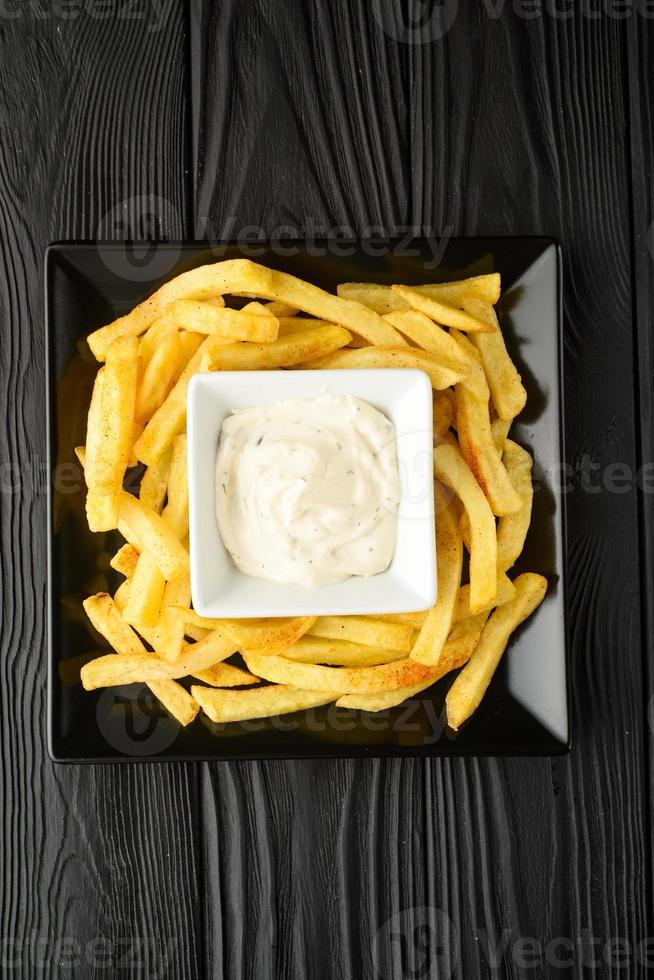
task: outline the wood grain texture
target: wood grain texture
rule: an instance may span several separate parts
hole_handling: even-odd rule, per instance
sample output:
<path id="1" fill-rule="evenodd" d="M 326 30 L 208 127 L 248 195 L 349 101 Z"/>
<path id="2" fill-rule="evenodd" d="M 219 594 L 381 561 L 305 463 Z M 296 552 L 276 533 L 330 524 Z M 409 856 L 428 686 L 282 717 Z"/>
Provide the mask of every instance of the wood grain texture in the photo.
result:
<path id="1" fill-rule="evenodd" d="M 631 162 L 625 97 L 628 81 L 627 36 L 641 37 L 642 25 L 608 17 L 519 17 L 508 3 L 497 17 L 485 6 L 459 4 L 452 27 L 437 40 L 425 40 L 419 0 L 401 5 L 399 27 L 378 17 L 379 6 L 348 0 L 283 3 L 226 1 L 218 5 L 195 4 L 195 23 L 202 35 L 204 71 L 195 98 L 199 125 L 196 212 L 197 233 L 254 224 L 270 232 L 287 221 L 299 228 L 347 223 L 363 233 L 369 224 L 427 226 L 439 234 L 553 234 L 562 240 L 565 258 L 566 431 L 573 490 L 569 497 L 569 589 L 572 623 L 574 748 L 566 759 L 332 762 L 209 766 L 203 778 L 204 841 L 207 866 L 206 918 L 213 977 L 408 977 L 389 938 L 389 923 L 410 942 L 421 925 L 449 933 L 446 945 L 464 979 L 563 975 L 552 955 L 568 961 L 567 975 L 582 977 L 594 957 L 596 976 L 618 976 L 602 945 L 620 939 L 636 944 L 649 933 L 652 908 L 647 882 L 649 819 L 641 635 L 639 531 L 635 489 L 617 495 L 592 485 L 613 464 L 637 465 L 633 380 Z M 543 944 L 560 936 L 568 942 L 530 966 L 513 944 L 529 936 Z M 633 954 L 628 976 L 646 977 L 646 964 Z M 440 910 L 440 922 L 424 922 L 423 907 Z M 415 43 L 398 42 L 404 23 Z"/>
<path id="2" fill-rule="evenodd" d="M 642 30 L 636 18 L 628 24 L 627 41 L 629 73 L 630 140 L 633 213 L 633 290 L 637 348 L 635 360 L 639 405 L 637 433 L 639 437 L 639 463 L 644 473 L 654 471 L 654 346 L 652 340 L 652 325 L 654 313 L 654 175 L 652 161 L 654 157 L 654 109 L 650 81 L 654 65 L 654 32 Z M 643 688 L 646 716 L 648 744 L 649 811 L 651 816 L 654 798 L 654 504 L 651 482 L 643 481 L 640 497 L 641 535 L 641 552 L 643 571 L 643 624 L 646 674 Z M 650 851 L 648 865 L 648 878 L 652 902 L 652 869 L 654 865 L 654 837 L 650 834 Z"/>
<path id="3" fill-rule="evenodd" d="M 45 745 L 45 574 L 46 561 L 44 375 L 42 261 L 44 245 L 55 238 L 134 237 L 153 234 L 186 235 L 184 15 L 180 4 L 163 3 L 156 20 L 126 4 L 113 5 L 111 18 L 94 16 L 95 7 L 80 5 L 67 18 L 52 11 L 38 17 L 23 4 L 17 16 L 0 20 L 0 317 L 2 333 L 0 389 L 7 412 L 0 439 L 4 483 L 1 504 L 2 598 L 0 700 L 2 826 L 0 830 L 2 977 L 196 977 L 202 971 L 202 933 L 195 928 L 199 917 L 198 808 L 197 769 L 183 766 L 56 768 L 47 757 Z M 6 474 L 20 478 L 22 486 L 11 491 Z"/>

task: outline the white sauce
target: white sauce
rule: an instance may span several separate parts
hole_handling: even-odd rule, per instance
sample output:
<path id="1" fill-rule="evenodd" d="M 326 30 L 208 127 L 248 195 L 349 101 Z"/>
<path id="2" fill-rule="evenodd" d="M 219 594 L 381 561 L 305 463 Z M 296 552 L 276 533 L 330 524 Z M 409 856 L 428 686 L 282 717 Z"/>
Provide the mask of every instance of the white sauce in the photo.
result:
<path id="1" fill-rule="evenodd" d="M 314 586 L 339 582 L 352 575 L 371 576 L 388 568 L 395 550 L 400 492 L 394 424 L 368 403 L 351 395 L 325 395 L 311 400 L 288 400 L 260 408 L 236 411 L 223 421 L 216 463 L 216 511 L 220 534 L 238 569 L 249 575 L 281 583 Z"/>

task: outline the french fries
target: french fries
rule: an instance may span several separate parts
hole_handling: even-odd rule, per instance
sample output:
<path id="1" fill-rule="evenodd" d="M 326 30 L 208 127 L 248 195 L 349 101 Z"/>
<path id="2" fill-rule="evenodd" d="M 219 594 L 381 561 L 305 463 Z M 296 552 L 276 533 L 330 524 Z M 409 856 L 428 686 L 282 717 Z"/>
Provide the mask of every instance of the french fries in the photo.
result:
<path id="1" fill-rule="evenodd" d="M 473 357 L 459 345 L 452 335 L 426 316 L 418 311 L 409 309 L 387 314 L 384 318 L 421 348 L 438 356 L 442 363 L 465 376 L 469 374 L 475 362 Z"/>
<path id="2" fill-rule="evenodd" d="M 465 371 L 442 365 L 434 354 L 416 348 L 390 347 L 366 347 L 357 349 L 340 349 L 334 353 L 319 357 L 300 366 L 313 370 L 324 369 L 385 368 L 410 368 L 423 370 L 430 378 L 433 387 L 438 390 L 445 389 L 461 380 L 465 377 Z"/>
<path id="3" fill-rule="evenodd" d="M 454 682 L 448 693 L 446 700 L 448 724 L 455 732 L 477 708 L 487 688 L 507 645 L 511 633 L 541 604 L 547 589 L 547 580 L 540 575 L 525 573 L 515 580 L 516 595 L 514 599 L 495 610 L 484 627 L 478 645 L 467 664 Z"/>
<path id="4" fill-rule="evenodd" d="M 159 618 L 166 582 L 164 576 L 151 553 L 145 550 L 139 555 L 134 572 L 131 579 L 129 599 L 123 611 L 123 616 L 128 623 L 137 629 L 141 627 L 150 628 L 156 625 Z"/>
<path id="5" fill-rule="evenodd" d="M 507 471 L 513 486 L 521 501 L 520 507 L 516 512 L 504 517 L 499 521 L 497 531 L 498 565 L 500 571 L 505 572 L 513 566 L 522 552 L 531 520 L 533 493 L 531 474 L 533 460 L 529 453 L 510 439 L 504 441 L 504 459 Z"/>
<path id="6" fill-rule="evenodd" d="M 515 366 L 509 357 L 494 309 L 469 295 L 464 302 L 465 310 L 488 325 L 492 330 L 487 333 L 478 333 L 472 336 L 472 341 L 479 351 L 487 378 L 493 404 L 500 418 L 511 422 L 523 409 L 527 399 L 527 393 L 521 382 L 520 376 Z"/>
<path id="7" fill-rule="evenodd" d="M 335 702 L 338 708 L 377 712 L 395 707 L 461 667 L 446 696 L 447 721 L 455 731 L 477 708 L 514 629 L 537 608 L 547 589 L 543 576 L 525 572 L 512 582 L 507 574 L 522 554 L 532 515 L 532 457 L 510 438 L 510 425 L 525 405 L 526 392 L 508 352 L 493 308 L 501 293 L 497 272 L 453 282 L 390 286 L 368 283 L 342 283 L 334 295 L 292 276 L 241 258 L 195 268 L 164 284 L 133 311 L 88 336 L 89 346 L 100 364 L 89 409 L 86 446 L 76 449 L 88 483 L 87 514 L 90 530 L 117 530 L 125 540 L 108 564 L 124 578 L 112 596 L 102 591 L 83 602 L 88 618 L 116 652 L 87 661 L 79 673 L 85 690 L 143 682 L 182 725 L 190 724 L 200 711 L 219 724 L 286 714 Z M 197 372 L 312 368 L 420 368 L 432 382 L 438 595 L 433 609 L 366 616 L 314 616 L 241 620 L 201 618 L 192 607 L 189 576 L 186 402 L 189 381 Z M 146 464 L 137 498 L 123 489 L 124 473 L 138 461 Z M 469 552 L 469 581 L 463 581 L 463 544 Z"/>
<path id="8" fill-rule="evenodd" d="M 149 552 L 166 580 L 174 580 L 188 574 L 189 566 L 189 558 L 188 553 L 179 540 L 160 515 L 150 508 L 142 504 L 138 499 L 123 491 L 120 495 L 120 504 L 119 517 L 141 543 L 142 549 Z"/>
<path id="9" fill-rule="evenodd" d="M 174 330 L 166 333 L 148 361 L 144 368 L 137 395 L 135 415 L 138 422 L 143 422 L 149 419 L 165 400 L 168 395 L 180 372 L 184 352 L 179 332 Z"/>
<path id="10" fill-rule="evenodd" d="M 496 273 L 469 278 L 455 282 L 411 286 L 413 292 L 455 307 L 460 307 L 465 296 L 475 297 L 485 304 L 494 305 L 500 298 L 500 275 Z M 344 283 L 337 287 L 338 295 L 346 299 L 354 300 L 367 306 L 381 315 L 408 308 L 410 304 L 389 286 L 365 283 Z"/>
<path id="11" fill-rule="evenodd" d="M 431 669 L 409 659 L 364 668 L 332 667 L 297 663 L 280 656 L 246 653 L 243 658 L 249 670 L 269 681 L 304 689 L 328 691 L 338 693 L 371 693 L 387 690 L 392 690 L 428 679 Z"/>
<path id="12" fill-rule="evenodd" d="M 336 703 L 337 707 L 342 707 L 373 712 L 378 712 L 395 706 L 433 685 L 439 679 L 467 662 L 478 639 L 478 635 L 470 634 L 469 635 L 447 642 L 444 647 L 437 663 L 431 670 L 427 678 L 399 688 L 373 693 L 348 693 L 339 698 Z"/>
<path id="13" fill-rule="evenodd" d="M 113 600 L 106 594 L 99 594 L 88 599 L 83 604 L 86 612 L 94 626 L 108 641 L 118 655 L 124 655 L 137 658 L 147 656 L 147 651 L 138 636 L 125 621 Z M 171 680 L 161 679 L 153 679 L 147 682 L 151 690 L 172 715 L 184 726 L 189 724 L 195 717 L 199 709 L 197 702 L 182 686 Z"/>
<path id="14" fill-rule="evenodd" d="M 363 667 L 386 663 L 406 658 L 406 652 L 386 649 L 343 640 L 322 638 L 305 635 L 284 651 L 284 658 L 301 663 L 356 667 Z"/>
<path id="15" fill-rule="evenodd" d="M 90 529 L 95 531 L 110 530 L 117 526 L 120 507 L 120 492 L 130 453 L 135 414 L 137 373 L 138 369 L 136 339 L 126 337 L 119 339 L 108 348 L 106 366 L 98 374 L 89 413 L 86 445 L 85 476 L 88 489 L 87 504 L 87 517 Z"/>
<path id="16" fill-rule="evenodd" d="M 326 356 L 346 345 L 351 338 L 351 334 L 343 328 L 334 324 L 317 327 L 285 335 L 272 343 L 264 344 L 231 344 L 215 350 L 209 353 L 209 370 L 261 370 L 292 366 Z"/>
<path id="17" fill-rule="evenodd" d="M 378 647 L 407 652 L 411 649 L 412 636 L 413 630 L 409 624 L 395 623 L 389 623 L 368 618 L 352 616 L 340 617 L 319 617 L 307 631 L 310 635 L 330 639 L 339 639 L 374 647 Z"/>
<path id="18" fill-rule="evenodd" d="M 260 307 L 259 313 L 241 311 L 215 306 L 207 302 L 188 300 L 178 300 L 170 305 L 168 314 L 177 325 L 204 334 L 211 334 L 235 340 L 258 342 L 269 342 L 277 339 L 279 327 L 279 320 L 271 314 L 265 315 L 265 308 Z"/>
<path id="19" fill-rule="evenodd" d="M 517 512 L 521 506 L 521 500 L 513 486 L 493 441 L 487 402 L 482 402 L 461 384 L 456 386 L 457 428 L 461 451 L 476 480 L 488 500 L 495 515 L 502 516 Z"/>
<path id="20" fill-rule="evenodd" d="M 223 338 L 209 336 L 194 353 L 180 377 L 168 396 L 150 419 L 143 432 L 134 445 L 134 451 L 138 459 L 149 465 L 155 464 L 173 442 L 175 436 L 183 432 L 186 420 L 186 399 L 189 381 L 201 368 L 205 355 L 210 356 L 214 349 L 225 343 Z"/>
<path id="21" fill-rule="evenodd" d="M 391 287 L 409 306 L 442 325 L 473 333 L 481 332 L 486 333 L 493 329 L 488 322 L 465 311 L 441 301 L 424 295 L 408 287 L 395 286 Z"/>
<path id="22" fill-rule="evenodd" d="M 334 695 L 324 691 L 302 690 L 286 686 L 276 685 L 242 691 L 219 690 L 194 685 L 191 689 L 191 694 L 212 722 L 225 723 L 277 716 L 323 705 L 335 700 Z"/>
<path id="23" fill-rule="evenodd" d="M 170 680 L 187 676 L 186 665 L 176 665 L 170 664 L 150 654 L 133 655 L 110 654 L 91 661 L 81 669 L 82 684 L 85 690 L 135 683 L 141 683 L 160 680 Z M 247 672 L 222 662 L 190 671 L 195 676 L 214 686 L 227 687 L 248 686 L 259 679 Z"/>
<path id="24" fill-rule="evenodd" d="M 463 548 L 457 522 L 451 507 L 442 504 L 437 506 L 436 523 L 436 539 L 438 583 L 436 604 L 428 613 L 411 651 L 411 659 L 434 668 L 438 664 L 442 649 L 449 634 L 461 580 Z"/>
<path id="25" fill-rule="evenodd" d="M 497 575 L 497 545 L 495 521 L 489 504 L 474 476 L 460 452 L 453 446 L 444 444 L 434 449 L 434 468 L 436 477 L 452 489 L 459 497 L 469 518 L 471 533 L 470 566 L 470 608 L 472 613 L 480 612 L 496 599 Z"/>
<path id="26" fill-rule="evenodd" d="M 126 577 L 133 575 L 139 556 L 138 551 L 131 545 L 127 543 L 122 545 L 110 561 L 110 566 Z"/>
<path id="27" fill-rule="evenodd" d="M 210 619 L 201 617 L 191 609 L 178 608 L 177 611 L 185 624 L 191 624 L 212 630 L 220 630 L 230 636 L 239 648 L 261 652 L 278 652 L 290 646 L 308 631 L 316 621 L 316 617 L 306 617 L 251 620 L 223 619 Z"/>

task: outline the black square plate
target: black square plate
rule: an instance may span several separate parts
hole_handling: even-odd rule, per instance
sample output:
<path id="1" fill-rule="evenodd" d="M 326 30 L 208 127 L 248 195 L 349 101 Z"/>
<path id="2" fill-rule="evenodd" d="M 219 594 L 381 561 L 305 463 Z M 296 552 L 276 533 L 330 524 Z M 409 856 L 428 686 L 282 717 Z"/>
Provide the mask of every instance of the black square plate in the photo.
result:
<path id="1" fill-rule="evenodd" d="M 479 754 L 558 754 L 569 747 L 564 569 L 564 497 L 559 483 L 564 457 L 562 433 L 560 252 L 554 240 L 541 238 L 494 239 L 336 241 L 245 245 L 60 243 L 49 247 L 46 259 L 48 382 L 46 404 L 49 438 L 49 748 L 54 760 L 74 762 Z M 85 441 L 86 416 L 96 366 L 84 339 L 90 331 L 124 313 L 164 281 L 189 268 L 212 261 L 243 255 L 306 279 L 332 291 L 342 281 L 419 284 L 499 270 L 504 287 L 499 311 L 510 351 L 518 365 L 529 394 L 528 406 L 514 432 L 535 456 L 534 516 L 527 544 L 516 571 L 536 571 L 547 575 L 551 584 L 545 603 L 515 636 L 480 708 L 456 736 L 445 728 L 443 706 L 451 675 L 412 702 L 375 716 L 328 706 L 279 719 L 217 726 L 202 716 L 184 730 L 153 699 L 146 687 L 136 685 L 85 694 L 79 682 L 79 667 L 104 649 L 102 640 L 87 623 L 80 603 L 84 597 L 103 588 L 113 592 L 120 580 L 108 563 L 119 542 L 116 533 L 91 535 L 85 521 L 83 480 L 73 449 Z"/>

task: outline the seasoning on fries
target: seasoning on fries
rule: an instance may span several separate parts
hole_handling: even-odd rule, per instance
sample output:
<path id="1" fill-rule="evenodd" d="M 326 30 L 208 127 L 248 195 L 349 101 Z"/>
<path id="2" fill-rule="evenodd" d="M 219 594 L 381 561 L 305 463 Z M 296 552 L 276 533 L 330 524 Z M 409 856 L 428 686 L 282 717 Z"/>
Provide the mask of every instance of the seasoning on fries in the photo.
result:
<path id="1" fill-rule="evenodd" d="M 300 279 L 241 258 L 193 269 L 168 282 L 128 314 L 89 335 L 89 347 L 100 363 L 89 408 L 86 445 L 77 451 L 85 471 L 89 530 L 119 532 L 125 540 L 109 562 L 125 578 L 113 597 L 101 592 L 83 602 L 91 623 L 115 652 L 87 662 L 80 672 L 84 689 L 145 682 L 180 724 L 189 725 L 201 710 L 212 722 L 225 723 L 277 715 L 335 702 L 339 708 L 375 712 L 398 705 L 461 667 L 445 698 L 449 726 L 455 730 L 475 713 L 514 630 L 536 609 L 546 594 L 547 580 L 533 572 L 509 577 L 524 548 L 532 516 L 532 457 L 509 436 L 511 424 L 526 404 L 526 392 L 504 342 L 494 307 L 501 293 L 498 273 L 451 282 L 414 285 L 340 284 L 336 296 Z M 201 371 L 295 369 L 410 368 L 425 370 L 434 388 L 434 461 L 439 596 L 434 607 L 419 613 L 242 620 L 201 618 L 192 608 L 189 575 L 186 452 L 186 395 L 190 377 Z M 145 465 L 137 497 L 123 489 L 125 472 L 138 462 Z"/>

